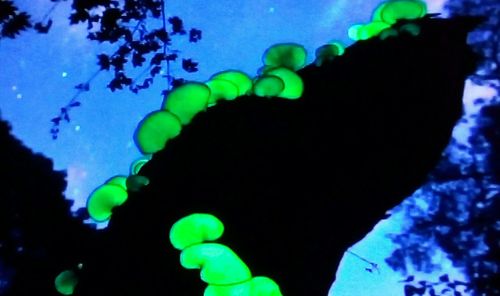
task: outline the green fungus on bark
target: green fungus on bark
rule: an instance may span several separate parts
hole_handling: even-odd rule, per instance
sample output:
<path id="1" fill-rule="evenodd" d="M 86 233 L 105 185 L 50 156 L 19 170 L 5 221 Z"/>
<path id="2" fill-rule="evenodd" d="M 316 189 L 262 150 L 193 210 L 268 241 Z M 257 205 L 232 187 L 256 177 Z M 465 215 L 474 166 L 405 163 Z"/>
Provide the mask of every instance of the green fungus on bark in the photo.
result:
<path id="1" fill-rule="evenodd" d="M 160 110 L 148 114 L 139 124 L 134 133 L 134 140 L 141 153 L 146 154 L 151 154 L 161 150 L 166 146 L 167 141 L 179 135 L 182 127 L 179 118 L 168 111 Z"/>
<path id="2" fill-rule="evenodd" d="M 419 35 L 421 30 L 420 28 L 421 27 L 416 24 L 412 23 L 409 23 L 404 25 L 399 28 L 399 31 L 403 33 L 407 33 L 413 36 L 417 36 Z"/>
<path id="3" fill-rule="evenodd" d="M 184 268 L 191 269 L 201 269 L 200 275 L 202 280 L 207 283 L 213 285 L 230 285 L 250 280 L 252 277 L 250 270 L 242 260 L 228 247 L 224 245 L 215 243 L 205 243 L 201 244 L 193 245 L 183 250 L 181 254 L 181 264 Z"/>
<path id="4" fill-rule="evenodd" d="M 65 270 L 57 275 L 54 282 L 55 288 L 60 294 L 65 295 L 72 295 L 76 286 L 78 282 L 78 278 L 74 271 L 69 270 Z"/>
<path id="5" fill-rule="evenodd" d="M 133 192 L 137 192 L 143 187 L 149 185 L 150 182 L 148 178 L 144 176 L 138 175 L 132 175 L 126 178 L 126 185 L 129 191 Z"/>
<path id="6" fill-rule="evenodd" d="M 266 277 L 255 277 L 250 280 L 239 284 L 226 286 L 218 285 L 210 285 L 205 289 L 204 296 L 269 296 L 282 296 L 279 286 L 271 279 Z"/>
<path id="7" fill-rule="evenodd" d="M 399 34 L 398 30 L 397 30 L 393 28 L 389 28 L 387 29 L 386 29 L 381 32 L 380 31 L 379 37 L 381 40 L 385 40 L 391 37 L 397 37 Z"/>
<path id="8" fill-rule="evenodd" d="M 266 50 L 263 56 L 263 61 L 264 65 L 274 67 L 285 67 L 293 71 L 298 70 L 305 66 L 307 54 L 305 48 L 301 45 L 293 43 L 284 43 L 272 46 Z"/>
<path id="9" fill-rule="evenodd" d="M 105 183 L 119 186 L 126 191 L 127 190 L 127 186 L 126 184 L 127 180 L 127 176 L 122 175 L 118 175 L 108 179 Z"/>
<path id="10" fill-rule="evenodd" d="M 320 66 L 326 62 L 330 62 L 331 61 L 336 57 L 342 55 L 345 51 L 345 46 L 338 42 L 334 42 L 332 43 L 326 44 L 316 49 L 315 54 L 315 62 L 314 62 L 316 66 Z"/>
<path id="11" fill-rule="evenodd" d="M 415 0 L 394 0 L 383 3 L 375 10 L 374 15 L 374 19 L 379 20 L 391 25 L 402 19 L 411 20 L 421 18 L 426 15 L 427 11 L 427 7 L 425 1 Z"/>
<path id="12" fill-rule="evenodd" d="M 180 121 L 183 125 L 189 124 L 194 116 L 207 108 L 210 95 L 210 88 L 203 83 L 193 82 L 189 82 L 174 89 L 169 93 L 162 104 L 162 108 L 177 116 Z"/>
<path id="13" fill-rule="evenodd" d="M 282 92 L 277 95 L 277 97 L 291 99 L 297 99 L 301 97 L 304 89 L 304 85 L 302 80 L 300 76 L 293 71 L 287 68 L 283 67 L 278 67 L 267 71 L 266 75 L 273 75 L 278 77 L 282 79 L 285 85 L 285 87 Z"/>
<path id="14" fill-rule="evenodd" d="M 225 80 L 230 82 L 237 86 L 238 90 L 238 96 L 242 96 L 247 94 L 251 91 L 252 87 L 252 81 L 250 77 L 245 73 L 241 71 L 233 70 L 229 70 L 220 72 L 213 75 L 209 80 Z"/>
<path id="15" fill-rule="evenodd" d="M 275 75 L 265 75 L 256 79 L 253 86 L 253 92 L 256 96 L 265 97 L 273 97 L 277 96 L 282 93 L 285 88 L 285 82 L 279 77 Z"/>
<path id="16" fill-rule="evenodd" d="M 350 38 L 357 41 L 360 40 L 366 40 L 378 35 L 379 33 L 388 28 L 390 28 L 390 25 L 384 22 L 377 21 L 366 24 L 360 24 L 352 26 L 349 29 L 348 34 Z"/>
<path id="17" fill-rule="evenodd" d="M 213 241 L 221 237 L 224 231 L 224 225 L 218 218 L 210 214 L 196 213 L 185 217 L 177 221 L 172 227 L 169 235 L 171 244 L 177 249 L 182 250 L 192 245 L 199 244 L 206 241 Z"/>
<path id="18" fill-rule="evenodd" d="M 87 209 L 89 214 L 92 219 L 98 222 L 103 222 L 109 220 L 112 214 L 112 210 L 116 207 L 122 205 L 126 201 L 128 197 L 128 193 L 121 186 L 112 184 L 104 184 L 93 191 L 90 195 L 87 201 Z"/>
<path id="19" fill-rule="evenodd" d="M 131 175 L 135 175 L 138 174 L 141 169 L 151 158 L 152 157 L 142 157 L 138 159 L 132 162 L 132 163 L 130 166 L 130 173 Z"/>
<path id="20" fill-rule="evenodd" d="M 217 101 L 221 99 L 228 100 L 232 100 L 239 96 L 239 91 L 237 85 L 230 81 L 222 79 L 214 79 L 206 82 L 205 84 L 209 87 L 210 91 L 210 95 L 208 101 L 208 106 L 214 105 Z"/>

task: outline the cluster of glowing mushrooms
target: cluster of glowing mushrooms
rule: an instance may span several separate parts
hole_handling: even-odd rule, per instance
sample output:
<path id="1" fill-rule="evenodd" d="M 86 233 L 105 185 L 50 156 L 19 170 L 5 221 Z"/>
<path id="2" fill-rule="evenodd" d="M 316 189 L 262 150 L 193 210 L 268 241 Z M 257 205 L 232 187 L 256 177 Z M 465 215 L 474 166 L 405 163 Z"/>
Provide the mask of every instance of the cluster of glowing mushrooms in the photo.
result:
<path id="1" fill-rule="evenodd" d="M 263 65 L 258 71 L 258 75 L 252 78 L 245 73 L 235 70 L 226 71 L 215 74 L 206 82 L 189 82 L 173 89 L 165 98 L 160 109 L 149 113 L 138 125 L 134 134 L 134 140 L 143 157 L 132 163 L 129 176 L 120 175 L 111 178 L 92 192 L 87 201 L 87 209 L 90 216 L 95 222 L 103 222 L 110 219 L 114 208 L 123 204 L 128 199 L 128 192 L 138 191 L 150 183 L 146 177 L 138 175 L 141 167 L 150 159 L 151 155 L 163 149 L 168 141 L 178 136 L 185 125 L 189 124 L 196 115 L 207 110 L 222 100 L 234 100 L 240 97 L 252 95 L 267 98 L 300 99 L 304 89 L 303 81 L 296 71 L 305 66 L 307 57 L 305 47 L 292 43 L 272 45 L 263 55 Z M 195 213 L 179 220 L 172 227 L 170 233 L 170 241 L 175 248 L 181 250 L 180 261 L 182 266 L 188 269 L 201 269 L 201 280 L 208 284 L 204 296 L 282 296 L 278 284 L 266 277 L 253 277 L 248 267 L 228 246 L 212 242 L 221 237 L 224 227 L 220 220 L 209 214 Z M 426 3 L 420 0 L 390 0 L 380 4 L 373 13 L 371 23 L 353 25 L 348 32 L 349 37 L 356 41 L 369 39 L 377 36 L 383 40 L 406 33 L 416 36 L 421 32 L 417 24 L 409 22 L 396 29 L 392 27 L 399 20 L 413 20 L 424 17 L 427 12 Z M 344 53 L 345 48 L 340 42 L 332 42 L 317 48 L 314 64 L 319 67 Z M 78 280 L 76 274 L 71 270 L 64 270 L 55 279 L 56 290 L 63 295 L 72 295 Z"/>

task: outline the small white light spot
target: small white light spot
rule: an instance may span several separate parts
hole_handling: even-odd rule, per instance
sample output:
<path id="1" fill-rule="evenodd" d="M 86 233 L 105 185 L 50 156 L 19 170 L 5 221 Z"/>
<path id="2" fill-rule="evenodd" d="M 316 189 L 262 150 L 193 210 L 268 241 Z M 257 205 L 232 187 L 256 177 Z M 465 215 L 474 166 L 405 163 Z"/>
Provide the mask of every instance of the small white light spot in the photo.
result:
<path id="1" fill-rule="evenodd" d="M 68 75 L 68 73 L 66 72 L 62 72 L 62 77 L 67 77 Z"/>
<path id="2" fill-rule="evenodd" d="M 17 90 L 17 86 L 15 85 L 14 85 L 11 87 L 12 91 L 16 91 Z"/>
<path id="3" fill-rule="evenodd" d="M 270 7 L 269 9 L 269 13 L 274 13 L 275 12 L 275 8 L 274 7 Z"/>
<path id="4" fill-rule="evenodd" d="M 16 97 L 18 99 L 22 99 L 23 95 L 22 97 L 22 94 L 17 94 Z"/>
<path id="5" fill-rule="evenodd" d="M 80 125 L 76 125 L 74 129 L 76 130 L 74 131 L 80 131 L 81 127 Z"/>
<path id="6" fill-rule="evenodd" d="M 127 148 L 129 149 L 133 147 L 133 142 L 132 141 L 128 141 L 126 147 Z"/>

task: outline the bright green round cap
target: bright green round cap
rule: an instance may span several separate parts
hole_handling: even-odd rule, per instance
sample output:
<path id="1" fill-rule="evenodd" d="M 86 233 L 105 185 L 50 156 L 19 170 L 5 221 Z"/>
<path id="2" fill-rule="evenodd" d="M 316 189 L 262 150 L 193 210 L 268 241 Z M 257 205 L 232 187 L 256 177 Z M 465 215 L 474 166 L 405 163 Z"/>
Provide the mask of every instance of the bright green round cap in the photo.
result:
<path id="1" fill-rule="evenodd" d="M 284 43 L 272 46 L 266 50 L 263 56 L 263 61 L 264 65 L 268 66 L 281 67 L 285 67 L 293 71 L 298 70 L 305 66 L 307 54 L 305 49 L 302 45 L 291 43 Z"/>
<path id="2" fill-rule="evenodd" d="M 275 68 L 270 70 L 265 74 L 269 75 L 273 75 L 278 77 L 282 79 L 285 85 L 285 87 L 281 93 L 276 96 L 289 99 L 297 99 L 301 97 L 303 92 L 304 88 L 303 82 L 300 76 L 293 71 L 287 68 L 283 67 L 278 67 L 280 68 Z"/>
<path id="3" fill-rule="evenodd" d="M 151 154 L 159 151 L 164 148 L 167 141 L 179 135 L 181 131 L 181 124 L 178 117 L 167 111 L 162 110 L 156 111 L 149 114 L 141 121 L 135 131 L 134 138 L 136 145 L 142 154 Z"/>
<path id="4" fill-rule="evenodd" d="M 76 286 L 78 282 L 78 278 L 76 274 L 72 271 L 71 270 L 67 270 L 60 273 L 56 277 L 54 282 L 56 290 L 61 294 L 64 295 L 72 295 Z"/>
<path id="5" fill-rule="evenodd" d="M 121 205 L 127 200 L 128 196 L 127 192 L 121 186 L 112 184 L 104 184 L 99 187 L 92 192 L 89 197 L 87 201 L 87 209 L 89 214 L 92 219 L 98 222 L 102 222 L 107 220 L 111 217 L 113 208 Z"/>
<path id="6" fill-rule="evenodd" d="M 275 75 L 265 75 L 258 78 L 254 83 L 253 88 L 253 92 L 256 96 L 265 97 L 274 97 L 279 95 L 285 88 L 285 84 L 283 80 L 279 77 Z"/>
<path id="7" fill-rule="evenodd" d="M 180 219 L 172 226 L 169 237 L 172 244 L 176 249 L 182 250 L 192 245 L 198 244 L 207 241 L 213 241 L 221 237 L 224 231 L 224 225 L 218 218 L 210 214 L 199 213 L 195 213 Z"/>
<path id="8" fill-rule="evenodd" d="M 207 108 L 210 95 L 210 89 L 205 83 L 189 82 L 174 89 L 168 94 L 163 103 L 163 109 L 168 111 L 177 116 L 183 125 L 189 124 L 194 116 Z"/>
<path id="9" fill-rule="evenodd" d="M 209 80 L 217 80 L 217 79 L 230 81 L 237 86 L 238 90 L 238 96 L 242 96 L 248 94 L 252 88 L 252 82 L 250 77 L 245 73 L 241 71 L 233 70 L 229 70 L 220 72 L 213 75 Z"/>

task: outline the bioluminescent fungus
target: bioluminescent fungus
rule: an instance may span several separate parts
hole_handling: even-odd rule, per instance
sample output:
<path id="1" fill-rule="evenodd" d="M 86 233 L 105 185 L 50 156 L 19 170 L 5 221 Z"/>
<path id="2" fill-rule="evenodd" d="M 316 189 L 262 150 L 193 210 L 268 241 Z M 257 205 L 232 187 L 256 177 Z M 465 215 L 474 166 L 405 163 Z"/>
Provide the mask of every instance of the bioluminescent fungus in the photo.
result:
<path id="1" fill-rule="evenodd" d="M 210 285 L 205 289 L 204 296 L 282 296 L 279 286 L 271 279 L 266 277 L 255 277 L 248 281 L 239 284 L 226 286 L 220 285 Z"/>
<path id="2" fill-rule="evenodd" d="M 379 37 L 381 40 L 385 40 L 391 37 L 397 37 L 399 34 L 398 30 L 397 30 L 393 28 L 389 28 L 387 29 L 386 29 L 381 32 L 380 31 Z"/>
<path id="3" fill-rule="evenodd" d="M 127 176 L 122 175 L 118 175 L 113 177 L 112 177 L 105 182 L 106 184 L 110 184 L 119 186 L 126 191 L 127 190 L 127 186 L 126 184 L 127 180 Z"/>
<path id="4" fill-rule="evenodd" d="M 355 25 L 349 28 L 348 33 L 349 37 L 354 40 L 366 40 L 371 38 L 377 35 L 384 30 L 391 27 L 390 26 L 390 25 L 384 22 L 375 21 L 367 24 L 361 24 Z"/>
<path id="5" fill-rule="evenodd" d="M 170 112 L 178 117 L 182 125 L 189 124 L 194 116 L 207 108 L 210 95 L 210 89 L 205 83 L 189 82 L 174 89 L 169 93 L 162 104 L 162 108 Z"/>
<path id="6" fill-rule="evenodd" d="M 179 135 L 181 131 L 181 123 L 178 118 L 178 117 L 168 111 L 160 110 L 161 111 L 156 111 L 149 114 L 140 122 L 134 133 L 134 140 L 141 153 L 146 154 L 151 154 L 159 151 L 164 148 L 167 141 Z"/>
<path id="7" fill-rule="evenodd" d="M 421 27 L 416 24 L 412 23 L 409 23 L 404 25 L 399 28 L 399 31 L 403 33 L 408 33 L 413 36 L 415 36 L 419 35 L 421 30 L 420 28 Z"/>
<path id="8" fill-rule="evenodd" d="M 226 80 L 231 82 L 238 87 L 238 96 L 242 96 L 248 94 L 252 88 L 252 82 L 250 77 L 245 73 L 240 71 L 234 70 L 229 70 L 221 72 L 212 75 L 211 80 Z"/>
<path id="9" fill-rule="evenodd" d="M 57 275 L 54 282 L 55 286 L 55 288 L 60 294 L 65 295 L 72 295 L 76 286 L 78 282 L 78 278 L 74 271 L 69 270 L 65 270 Z"/>
<path id="10" fill-rule="evenodd" d="M 137 192 L 138 191 L 143 187 L 148 185 L 150 181 L 149 180 L 147 177 L 139 175 L 132 175 L 126 178 L 126 185 L 129 191 L 133 192 Z"/>
<path id="11" fill-rule="evenodd" d="M 202 280 L 208 284 L 219 285 L 230 285 L 239 283 L 250 280 L 252 277 L 250 270 L 242 260 L 228 247 L 224 245 L 215 243 L 204 243 L 190 246 L 184 249 L 181 253 L 181 264 L 184 268 L 191 269 L 201 269 L 200 275 Z"/>
<path id="12" fill-rule="evenodd" d="M 302 45 L 291 43 L 284 43 L 272 46 L 266 50 L 263 56 L 263 61 L 264 65 L 274 67 L 285 67 L 293 71 L 298 70 L 305 66 L 307 54 L 305 49 Z"/>
<path id="13" fill-rule="evenodd" d="M 121 186 L 112 184 L 104 184 L 93 191 L 90 195 L 87 201 L 87 210 L 91 218 L 97 222 L 101 222 L 109 220 L 112 214 L 112 210 L 116 207 L 122 205 L 126 201 L 128 197 L 128 193 Z"/>
<path id="14" fill-rule="evenodd" d="M 426 15 L 427 11 L 427 7 L 425 1 L 415 0 L 391 0 L 393 1 L 388 1 L 382 4 L 375 10 L 373 18 L 391 25 L 402 19 L 411 20 L 417 19 L 422 17 Z"/>
<path id="15" fill-rule="evenodd" d="M 172 245 L 177 249 L 182 250 L 192 245 L 198 244 L 207 241 L 214 241 L 221 237 L 224 231 L 223 223 L 216 217 L 210 214 L 196 213 L 185 217 L 177 221 L 172 227 L 169 235 Z"/>
<path id="16" fill-rule="evenodd" d="M 277 97 L 291 99 L 297 99 L 301 97 L 304 89 L 304 85 L 302 80 L 300 76 L 293 71 L 287 68 L 283 67 L 277 67 L 279 68 L 274 68 L 266 72 L 266 75 L 276 76 L 282 79 L 285 85 L 285 87 L 282 92 L 277 95 Z"/>
<path id="17" fill-rule="evenodd" d="M 279 77 L 275 75 L 265 75 L 256 79 L 253 86 L 253 92 L 256 96 L 265 97 L 274 97 L 279 95 L 285 88 L 285 84 L 283 80 Z"/>
<path id="18" fill-rule="evenodd" d="M 132 162 L 130 166 L 130 173 L 131 175 L 135 175 L 138 174 L 141 169 L 151 158 L 152 157 L 142 157 Z"/>
<path id="19" fill-rule="evenodd" d="M 324 62 L 328 62 L 333 60 L 336 57 L 342 55 L 345 51 L 345 46 L 338 42 L 334 42 L 332 43 L 326 44 L 316 49 L 315 54 L 315 62 L 314 62 L 316 66 L 321 66 Z"/>
<path id="20" fill-rule="evenodd" d="M 210 95 L 208 101 L 208 106 L 214 105 L 217 101 L 221 99 L 228 100 L 232 100 L 239 96 L 239 90 L 237 86 L 232 82 L 227 80 L 221 79 L 213 79 L 215 80 L 210 80 L 205 83 L 210 89 Z"/>

